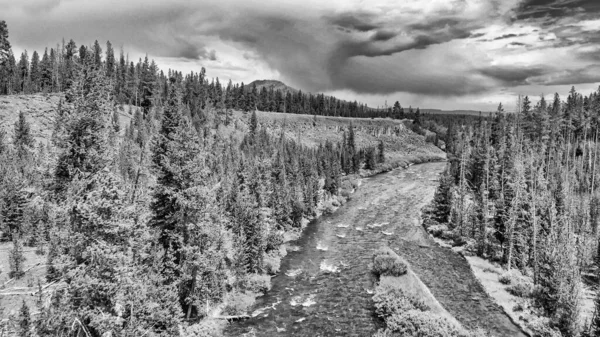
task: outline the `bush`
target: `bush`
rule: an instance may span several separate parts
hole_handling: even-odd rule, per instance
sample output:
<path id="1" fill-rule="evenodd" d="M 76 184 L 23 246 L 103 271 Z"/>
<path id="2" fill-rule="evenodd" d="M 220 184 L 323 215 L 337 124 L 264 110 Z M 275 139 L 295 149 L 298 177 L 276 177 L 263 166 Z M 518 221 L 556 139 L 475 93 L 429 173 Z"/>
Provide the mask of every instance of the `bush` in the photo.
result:
<path id="1" fill-rule="evenodd" d="M 263 262 L 263 267 L 265 272 L 270 275 L 274 275 L 278 273 L 280 269 L 280 267 L 281 259 L 277 253 L 268 253 L 264 255 Z"/>
<path id="2" fill-rule="evenodd" d="M 459 337 L 468 336 L 467 332 L 462 329 L 450 321 L 438 315 L 426 311 L 410 310 L 401 315 L 391 315 L 386 321 L 388 329 L 392 331 L 397 332 L 402 336 L 429 337 Z"/>
<path id="3" fill-rule="evenodd" d="M 227 294 L 224 301 L 225 305 L 223 312 L 226 315 L 239 315 L 246 314 L 248 309 L 254 302 L 255 298 L 253 294 L 234 291 Z"/>
<path id="4" fill-rule="evenodd" d="M 562 337 L 562 334 L 557 330 L 550 327 L 547 319 L 536 319 L 527 324 L 527 328 L 531 330 L 534 336 L 539 337 Z"/>
<path id="5" fill-rule="evenodd" d="M 534 287 L 533 284 L 522 279 L 517 278 L 512 280 L 510 285 L 505 289 L 512 295 L 520 297 L 527 298 L 532 296 Z"/>
<path id="6" fill-rule="evenodd" d="M 532 283 L 520 277 L 509 271 L 500 275 L 498 279 L 500 283 L 507 285 L 506 290 L 511 294 L 515 296 L 522 297 L 531 297 L 534 291 L 534 287 Z"/>
<path id="7" fill-rule="evenodd" d="M 523 305 L 520 303 L 518 303 L 514 305 L 512 310 L 516 312 L 519 312 L 524 310 Z"/>
<path id="8" fill-rule="evenodd" d="M 372 272 L 379 276 L 400 276 L 406 274 L 407 270 L 407 266 L 405 262 L 394 252 L 389 248 L 384 248 L 379 250 L 374 254 L 373 261 L 373 267 Z"/>
<path id="9" fill-rule="evenodd" d="M 271 287 L 271 279 L 269 275 L 261 274 L 247 274 L 245 282 L 246 290 L 255 293 L 264 293 L 268 291 Z"/>
<path id="10" fill-rule="evenodd" d="M 444 225 L 438 225 L 433 225 L 427 228 L 427 230 L 432 236 L 437 237 L 441 237 L 444 232 L 448 231 L 448 226 Z"/>
<path id="11" fill-rule="evenodd" d="M 502 274 L 498 277 L 500 283 L 507 285 L 511 284 L 514 278 L 515 278 L 513 274 L 510 272 L 506 272 Z"/>
<path id="12" fill-rule="evenodd" d="M 373 300 L 375 303 L 376 313 L 384 319 L 395 314 L 402 314 L 408 311 L 413 310 L 428 311 L 429 307 L 419 300 L 411 296 L 406 295 L 402 289 L 386 284 L 384 285 L 379 285 L 376 289 L 375 295 L 373 296 Z"/>
<path id="13" fill-rule="evenodd" d="M 266 244 L 265 251 L 268 252 L 275 250 L 275 251 L 279 249 L 280 245 L 283 244 L 284 239 L 283 236 L 283 232 L 281 231 L 271 231 L 268 235 L 266 240 Z"/>

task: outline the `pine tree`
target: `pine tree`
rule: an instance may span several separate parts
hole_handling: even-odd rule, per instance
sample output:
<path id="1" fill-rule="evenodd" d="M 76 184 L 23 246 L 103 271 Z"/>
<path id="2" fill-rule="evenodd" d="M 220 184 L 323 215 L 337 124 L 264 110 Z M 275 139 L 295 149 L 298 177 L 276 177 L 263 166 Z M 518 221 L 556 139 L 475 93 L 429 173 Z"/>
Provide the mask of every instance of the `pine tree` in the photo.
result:
<path id="1" fill-rule="evenodd" d="M 33 322 L 32 321 L 30 311 L 24 299 L 23 298 L 21 309 L 20 307 L 18 322 L 19 320 L 19 336 L 24 337 L 28 337 L 33 336 L 32 331 Z"/>
<path id="2" fill-rule="evenodd" d="M 18 75 L 17 75 L 19 83 L 19 88 L 22 93 L 29 93 L 30 74 L 29 69 L 29 60 L 26 49 L 21 55 L 18 66 Z"/>
<path id="3" fill-rule="evenodd" d="M 44 54 L 40 63 L 40 90 L 46 92 L 51 92 L 53 84 L 53 67 L 51 59 L 46 48 Z"/>
<path id="4" fill-rule="evenodd" d="M 438 222 L 443 224 L 448 223 L 451 211 L 451 207 L 452 203 L 451 198 L 451 190 L 454 180 L 449 170 L 445 170 L 440 179 L 440 183 L 435 193 L 433 202 L 434 206 L 434 219 Z"/>
<path id="5" fill-rule="evenodd" d="M 55 190 L 60 193 L 64 191 L 71 180 L 77 175 L 94 174 L 107 166 L 110 159 L 107 155 L 108 151 L 108 139 L 114 103 L 110 94 L 111 90 L 108 82 L 102 71 L 94 67 L 93 60 L 90 56 L 81 70 L 76 81 L 67 94 L 73 102 L 69 112 L 69 121 L 66 127 L 65 143 L 66 147 L 60 155 L 55 172 Z"/>
<path id="6" fill-rule="evenodd" d="M 16 278 L 18 279 L 24 276 L 25 272 L 23 271 L 25 270 L 24 263 L 26 259 L 24 256 L 23 247 L 20 237 L 17 235 L 13 235 L 13 247 L 9 253 L 9 263 L 10 271 L 9 276 L 12 278 Z"/>
<path id="7" fill-rule="evenodd" d="M 11 45 L 9 41 L 9 34 L 7 26 L 5 20 L 0 20 L 0 93 L 5 93 L 7 94 L 11 92 L 11 78 L 12 66 L 10 62 L 12 55 Z"/>
<path id="8" fill-rule="evenodd" d="M 158 186 L 153 195 L 152 209 L 154 213 L 151 224 L 160 231 L 159 241 L 165 251 L 165 254 L 173 256 L 175 265 L 180 264 L 181 254 L 181 243 L 176 235 L 179 224 L 175 216 L 182 209 L 174 195 L 185 188 L 185 182 L 180 179 L 177 173 L 182 167 L 173 167 L 174 164 L 181 165 L 182 158 L 170 158 L 177 153 L 171 152 L 177 144 L 186 125 L 181 110 L 181 95 L 175 79 L 171 77 L 168 99 L 164 108 L 163 117 L 158 137 L 153 149 L 152 161 L 157 171 L 157 180 Z"/>
<path id="9" fill-rule="evenodd" d="M 31 133 L 30 126 L 26 119 L 25 114 L 22 110 L 19 114 L 19 117 L 14 126 L 14 134 L 13 143 L 16 150 L 20 158 L 24 158 L 30 151 L 34 144 L 34 139 Z"/>
<path id="10" fill-rule="evenodd" d="M 31 58 L 30 74 L 31 92 L 40 92 L 41 80 L 40 60 L 38 52 L 34 51 Z"/>
<path id="11" fill-rule="evenodd" d="M 253 111 L 250 121 L 250 134 L 254 136 L 256 135 L 258 124 L 257 118 L 256 111 Z"/>
<path id="12" fill-rule="evenodd" d="M 4 20 L 0 20 L 0 67 L 6 66 L 5 65 L 8 61 L 9 55 L 11 52 L 11 45 L 9 39 L 9 34 L 6 22 Z"/>
<path id="13" fill-rule="evenodd" d="M 114 75 L 116 70 L 115 67 L 115 60 L 114 51 L 110 42 L 111 41 L 107 41 L 106 54 L 106 76 L 110 79 L 112 79 Z"/>
<path id="14" fill-rule="evenodd" d="M 378 144 L 378 163 L 384 163 L 385 161 L 385 153 L 384 144 L 382 140 L 380 140 Z"/>

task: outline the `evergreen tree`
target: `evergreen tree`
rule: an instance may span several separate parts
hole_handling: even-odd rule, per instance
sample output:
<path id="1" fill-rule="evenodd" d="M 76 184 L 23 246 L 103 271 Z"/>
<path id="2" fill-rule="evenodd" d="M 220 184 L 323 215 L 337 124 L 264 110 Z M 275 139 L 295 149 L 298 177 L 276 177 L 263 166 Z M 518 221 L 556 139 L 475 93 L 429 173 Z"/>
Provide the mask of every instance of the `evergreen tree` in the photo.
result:
<path id="1" fill-rule="evenodd" d="M 112 79 L 115 74 L 116 68 L 114 51 L 110 42 L 111 41 L 107 41 L 106 54 L 106 76 L 110 79 Z"/>
<path id="2" fill-rule="evenodd" d="M 12 54 L 11 45 L 9 41 L 9 35 L 7 26 L 5 20 L 0 20 L 0 94 L 3 93 L 7 94 L 11 92 L 11 79 L 13 70 L 13 66 L 11 64 L 11 60 Z"/>
<path id="3" fill-rule="evenodd" d="M 55 174 L 55 188 L 57 192 L 64 192 L 71 180 L 77 175 L 94 174 L 106 167 L 110 159 L 107 155 L 108 151 L 108 133 L 110 129 L 113 103 L 108 82 L 102 71 L 94 66 L 94 61 L 91 54 L 79 73 L 76 83 L 72 86 L 67 95 L 73 102 L 67 114 L 69 118 L 64 141 L 66 147 L 59 156 Z"/>
<path id="4" fill-rule="evenodd" d="M 41 78 L 40 61 L 39 54 L 35 51 L 34 51 L 31 58 L 30 75 L 30 79 L 31 87 L 30 89 L 32 93 L 37 92 L 40 90 L 41 82 Z"/>
<path id="5" fill-rule="evenodd" d="M 24 337 L 28 337 L 33 336 L 32 329 L 33 324 L 29 308 L 23 298 L 19 314 L 18 320 L 19 322 L 18 326 L 19 330 L 19 336 Z"/>
<path id="6" fill-rule="evenodd" d="M 31 133 L 30 125 L 26 119 L 25 114 L 22 110 L 19 114 L 19 117 L 14 126 L 14 134 L 13 143 L 15 147 L 20 154 L 32 148 L 34 144 L 34 139 Z"/>
<path id="7" fill-rule="evenodd" d="M 378 144 L 378 162 L 380 163 L 384 163 L 385 161 L 385 151 L 384 144 L 382 140 L 380 140 Z"/>
<path id="8" fill-rule="evenodd" d="M 16 278 L 18 279 L 23 277 L 25 273 L 24 263 L 26 259 L 24 256 L 23 247 L 20 237 L 17 235 L 13 235 L 12 242 L 13 240 L 13 247 L 9 253 L 9 263 L 10 271 L 9 276 L 12 278 Z"/>
<path id="9" fill-rule="evenodd" d="M 256 111 L 253 111 L 250 121 L 250 131 L 251 135 L 255 136 L 257 131 L 258 123 L 257 118 Z"/>

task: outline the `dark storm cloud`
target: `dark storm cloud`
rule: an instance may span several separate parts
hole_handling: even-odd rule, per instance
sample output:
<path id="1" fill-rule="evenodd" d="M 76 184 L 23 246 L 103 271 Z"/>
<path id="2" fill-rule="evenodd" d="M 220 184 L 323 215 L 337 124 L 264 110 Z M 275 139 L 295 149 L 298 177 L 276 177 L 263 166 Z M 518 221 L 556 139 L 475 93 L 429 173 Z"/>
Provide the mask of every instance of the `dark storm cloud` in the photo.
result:
<path id="1" fill-rule="evenodd" d="M 424 95 L 457 96 L 482 92 L 502 86 L 524 85 L 532 81 L 556 81 L 571 78 L 586 80 L 583 73 L 574 71 L 558 79 L 549 77 L 551 70 L 539 68 L 487 67 L 497 54 L 514 52 L 527 52 L 539 45 L 550 48 L 583 44 L 599 44 L 598 32 L 586 32 L 576 27 L 545 27 L 551 20 L 569 15 L 580 18 L 584 10 L 597 10 L 593 0 L 528 0 L 522 1 L 476 0 L 433 1 L 423 8 L 413 3 L 374 2 L 367 5 L 357 1 L 356 8 L 316 2 L 307 5 L 305 10 L 287 2 L 255 6 L 245 1 L 204 0 L 201 4 L 184 0 L 160 1 L 156 0 L 117 2 L 112 6 L 95 2 L 63 1 L 45 0 L 22 0 L 26 5 L 16 5 L 8 0 L 0 0 L 0 6 L 7 1 L 11 15 L 7 19 L 19 38 L 15 43 L 32 51 L 32 46 L 47 46 L 64 38 L 74 38 L 78 45 L 109 40 L 116 46 L 125 45 L 125 51 L 135 49 L 155 57 L 171 57 L 200 65 L 207 61 L 213 69 L 250 70 L 256 64 L 265 64 L 289 84 L 310 91 L 350 90 L 358 93 L 387 94 L 399 91 Z M 532 25 L 550 36 L 556 35 L 556 41 L 529 42 L 517 39 L 523 30 L 509 30 L 503 35 L 496 30 L 486 30 L 492 25 L 511 28 L 521 25 L 521 21 L 536 21 Z M 510 39 L 505 47 L 527 47 L 490 49 L 476 38 L 503 40 Z M 21 6 L 29 14 L 37 2 L 47 5 L 47 13 L 22 15 L 13 8 Z M 573 54 L 589 60 L 596 57 L 589 52 Z M 237 51 L 237 61 L 229 56 Z M 346 8 L 340 14 L 338 7 Z"/>
<path id="2" fill-rule="evenodd" d="M 501 36 L 499 36 L 493 39 L 494 41 L 499 40 L 511 38 L 526 36 L 528 34 L 505 34 Z"/>
<path id="3" fill-rule="evenodd" d="M 517 20 L 528 19 L 546 19 L 548 24 L 555 21 L 559 18 L 571 16 L 578 14 L 582 14 L 586 16 L 593 15 L 596 13 L 600 13 L 600 1 L 596 0 L 524 0 L 515 11 L 515 17 Z"/>
<path id="4" fill-rule="evenodd" d="M 331 24 L 347 30 L 353 30 L 361 32 L 365 32 L 374 30 L 380 28 L 377 24 L 373 23 L 373 15 L 363 12 L 358 12 L 356 13 L 346 13 L 340 14 L 336 16 L 328 17 L 327 18 Z"/>
<path id="5" fill-rule="evenodd" d="M 479 73 L 499 81 L 505 86 L 518 86 L 527 84 L 528 79 L 546 74 L 551 71 L 548 68 L 540 66 L 531 67 L 511 66 L 492 66 L 487 68 L 479 69 Z"/>
<path id="6" fill-rule="evenodd" d="M 397 36 L 397 33 L 390 31 L 383 30 L 379 30 L 372 36 L 371 40 L 374 41 L 387 41 Z"/>
<path id="7" fill-rule="evenodd" d="M 215 50 L 207 50 L 206 47 L 199 43 L 195 44 L 180 38 L 175 39 L 177 42 L 174 48 L 170 50 L 168 57 L 170 56 L 192 60 L 209 60 L 213 61 L 217 59 Z"/>
<path id="8" fill-rule="evenodd" d="M 600 82 L 600 65 L 590 65 L 585 67 L 577 69 L 560 70 L 549 74 L 536 77 L 530 79 L 532 83 L 544 85 L 574 85 Z"/>

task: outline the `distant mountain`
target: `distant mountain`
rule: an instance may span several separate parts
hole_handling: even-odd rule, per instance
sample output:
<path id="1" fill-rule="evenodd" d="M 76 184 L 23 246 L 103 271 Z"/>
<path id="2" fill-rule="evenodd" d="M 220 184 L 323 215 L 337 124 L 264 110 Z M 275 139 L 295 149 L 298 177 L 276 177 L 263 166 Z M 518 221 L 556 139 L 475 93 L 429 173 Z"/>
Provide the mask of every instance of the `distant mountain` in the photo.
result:
<path id="1" fill-rule="evenodd" d="M 457 115 L 472 115 L 479 116 L 480 112 L 480 111 L 474 110 L 449 110 L 433 109 L 429 109 L 423 108 L 419 110 L 423 113 L 436 114 Z M 489 111 L 481 111 L 481 114 L 483 117 L 487 117 L 490 113 Z"/>
<path id="2" fill-rule="evenodd" d="M 288 86 L 282 82 L 281 81 L 273 80 L 257 80 L 252 82 L 245 86 L 249 91 L 250 87 L 251 89 L 253 84 L 257 86 L 257 90 L 259 93 L 264 86 L 268 91 L 271 87 L 275 91 L 280 90 L 285 93 L 289 92 L 293 93 L 297 93 L 299 91 L 296 89 Z"/>

